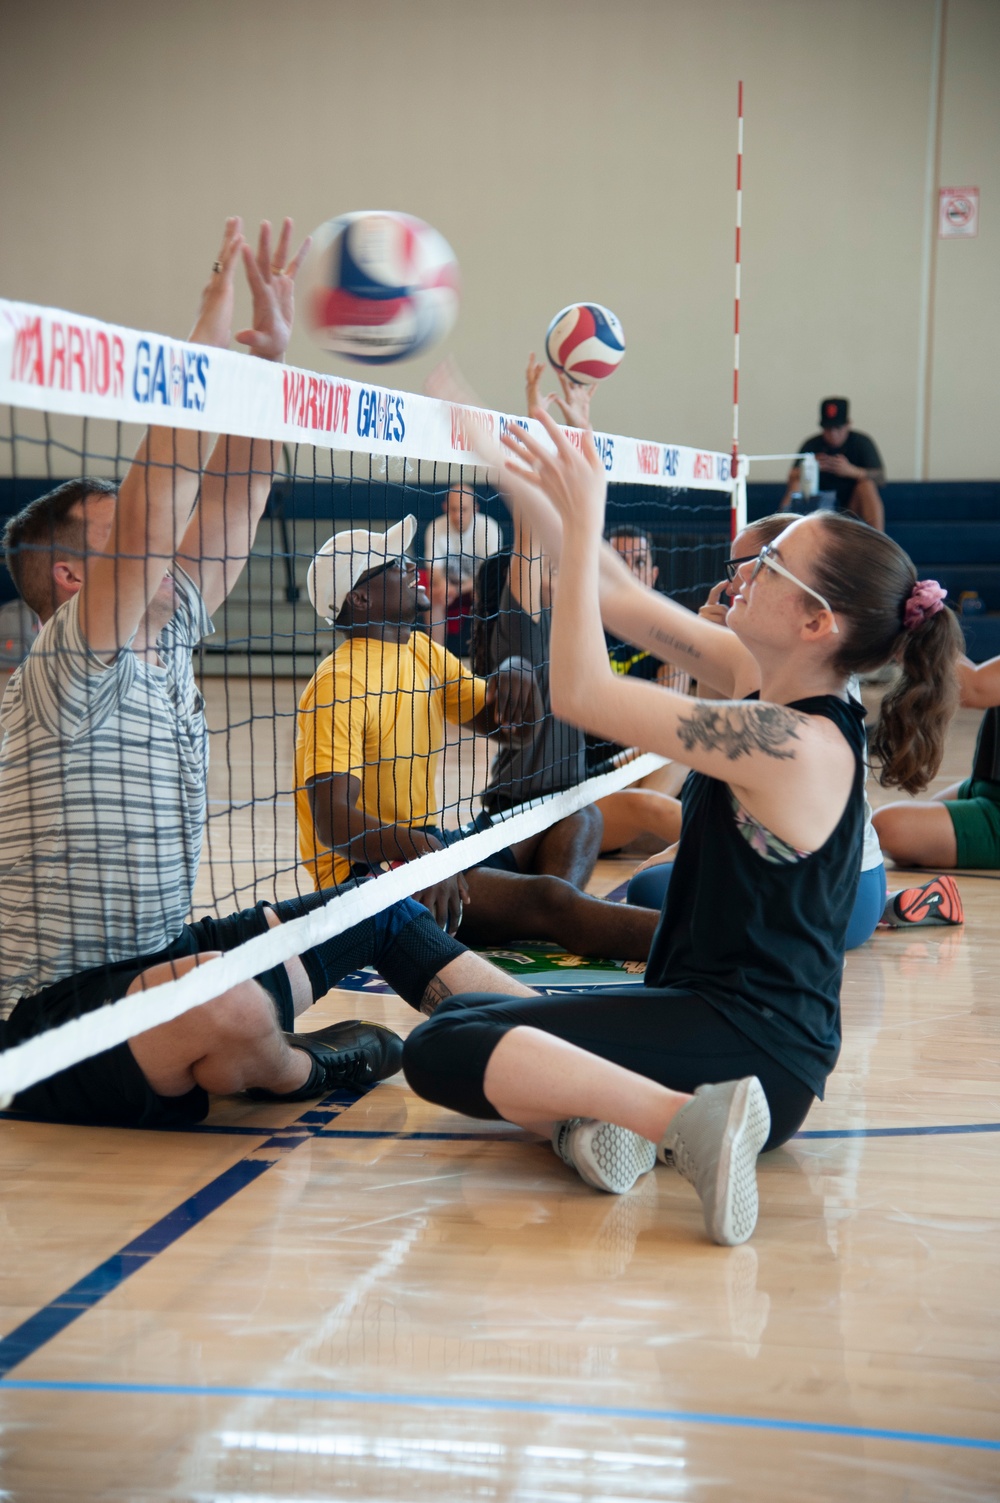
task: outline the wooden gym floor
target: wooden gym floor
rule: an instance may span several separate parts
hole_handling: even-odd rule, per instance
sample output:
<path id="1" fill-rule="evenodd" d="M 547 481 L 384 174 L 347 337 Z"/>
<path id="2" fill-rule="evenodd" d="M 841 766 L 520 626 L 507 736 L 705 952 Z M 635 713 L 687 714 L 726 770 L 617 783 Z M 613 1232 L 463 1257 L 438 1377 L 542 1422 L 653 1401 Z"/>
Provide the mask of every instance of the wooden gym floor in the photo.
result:
<path id="1" fill-rule="evenodd" d="M 419 1102 L 398 1076 L 357 1101 L 347 1096 L 304 1109 L 220 1102 L 204 1127 L 183 1134 L 73 1129 L 8 1119 L 0 1123 L 4 1184 L 0 1364 L 0 1498 L 25 1503 L 70 1499 L 285 1503 L 295 1500 L 636 1500 L 993 1500 L 1000 1494 L 1000 938 L 997 873 L 961 877 L 965 929 L 880 934 L 846 961 L 843 1058 L 803 1134 L 760 1164 L 761 1220 L 752 1243 L 729 1252 L 707 1244 L 694 1191 L 662 1167 L 622 1199 L 595 1195 L 539 1144 L 506 1125 L 472 1122 Z M 210 882 L 220 891 L 242 887 L 254 845 L 271 867 L 291 860 L 290 719 L 277 723 L 279 818 L 265 831 L 228 814 L 224 747 L 215 744 Z M 978 716 L 959 713 L 940 784 L 966 774 Z M 405 1033 L 416 1016 L 392 997 L 365 996 L 363 1011 Z M 358 994 L 333 993 L 309 1017 L 309 1027 L 357 1014 Z M 631 865 L 609 860 L 598 868 L 595 891 L 618 887 Z M 269 771 L 253 758 L 254 795 L 266 794 Z M 251 770 L 235 738 L 231 764 Z M 208 688 L 217 717 L 222 686 Z"/>

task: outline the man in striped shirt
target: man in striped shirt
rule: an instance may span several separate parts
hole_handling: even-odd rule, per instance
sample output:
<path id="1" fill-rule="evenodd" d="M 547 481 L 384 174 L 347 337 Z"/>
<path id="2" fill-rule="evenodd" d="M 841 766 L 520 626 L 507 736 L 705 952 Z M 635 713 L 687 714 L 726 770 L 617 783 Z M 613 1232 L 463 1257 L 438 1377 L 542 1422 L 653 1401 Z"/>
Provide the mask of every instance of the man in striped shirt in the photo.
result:
<path id="1" fill-rule="evenodd" d="M 0 1044 L 5 1048 L 113 1000 L 182 975 L 201 962 L 329 901 L 329 892 L 255 908 L 225 918 L 186 923 L 200 855 L 206 800 L 207 731 L 190 655 L 243 569 L 270 488 L 276 444 L 222 437 L 206 463 L 204 434 L 151 428 L 121 486 L 86 480 L 70 482 L 27 506 L 7 527 L 4 543 L 14 584 L 43 624 L 30 652 L 9 683 L 0 712 L 0 1019 Z M 390 1030 L 355 1021 L 296 1036 L 293 1019 L 350 970 L 372 962 L 415 1007 L 457 990 L 510 990 L 510 983 L 438 929 L 424 908 L 409 900 L 177 1017 L 19 1093 L 17 1107 L 52 1120 L 144 1124 L 199 1120 L 207 1110 L 208 1094 L 248 1090 L 267 1099 L 303 1100 L 342 1084 L 366 1084 L 398 1070 L 403 1044 Z M 242 256 L 254 303 L 253 327 L 236 336 L 259 358 L 282 360 L 292 326 L 294 277 L 308 245 L 287 265 L 292 224 L 286 220 L 272 257 L 270 226 L 263 225 L 256 256 L 244 243 L 239 219 L 231 219 L 191 337 L 198 344 L 225 348 L 230 340 L 235 265 Z"/>

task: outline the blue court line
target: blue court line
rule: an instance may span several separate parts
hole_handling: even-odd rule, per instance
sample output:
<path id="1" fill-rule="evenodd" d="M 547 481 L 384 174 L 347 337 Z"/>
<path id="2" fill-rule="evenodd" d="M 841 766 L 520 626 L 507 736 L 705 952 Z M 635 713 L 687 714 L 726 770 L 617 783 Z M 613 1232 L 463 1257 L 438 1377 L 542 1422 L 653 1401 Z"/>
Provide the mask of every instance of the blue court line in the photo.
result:
<path id="1" fill-rule="evenodd" d="M 267 1139 L 277 1134 L 295 1134 L 306 1136 L 399 1140 L 452 1141 L 521 1141 L 521 1131 L 467 1132 L 329 1128 L 313 1122 L 314 1113 L 308 1112 L 285 1127 L 216 1124 L 206 1123 L 192 1125 L 111 1128 L 124 1131 L 146 1131 L 173 1134 L 243 1136 Z M 830 1140 L 1000 1133 L 1000 1122 L 984 1123 L 844 1129 L 802 1130 L 793 1135 L 793 1140 Z M 0 1120 L 39 1122 L 44 1120 L 9 1111 L 1 1111 Z"/>
<path id="2" fill-rule="evenodd" d="M 929 1126 L 815 1130 L 803 1130 L 794 1135 L 794 1139 L 839 1139 L 929 1136 L 959 1134 L 994 1133 L 1000 1132 L 1000 1123 L 981 1123 Z"/>
<path id="3" fill-rule="evenodd" d="M 442 1395 L 415 1395 L 315 1389 L 292 1389 L 219 1386 L 37 1380 L 4 1380 L 0 1389 L 35 1392 L 284 1401 L 510 1413 L 697 1425 L 896 1442 L 1000 1453 L 1000 1440 L 985 1437 L 890 1429 L 710 1412 L 546 1402 Z"/>
<path id="4" fill-rule="evenodd" d="M 255 1135 L 263 1140 L 245 1156 L 227 1169 L 0 1339 L 0 1379 L 45 1345 L 156 1257 L 280 1160 L 283 1154 L 310 1140 L 339 1113 L 358 1100 L 362 1093 L 337 1090 L 304 1115 L 308 1120 L 305 1131 L 288 1128 L 268 1129 Z"/>
<path id="5" fill-rule="evenodd" d="M 986 1133 L 1000 1133 L 1000 1123 L 987 1123 L 916 1127 L 811 1130 L 801 1131 L 793 1135 L 793 1140 L 873 1138 Z M 318 1136 L 324 1138 L 354 1138 L 445 1141 L 521 1141 L 521 1133 L 434 1132 L 345 1129 L 334 1127 L 318 1132 Z"/>

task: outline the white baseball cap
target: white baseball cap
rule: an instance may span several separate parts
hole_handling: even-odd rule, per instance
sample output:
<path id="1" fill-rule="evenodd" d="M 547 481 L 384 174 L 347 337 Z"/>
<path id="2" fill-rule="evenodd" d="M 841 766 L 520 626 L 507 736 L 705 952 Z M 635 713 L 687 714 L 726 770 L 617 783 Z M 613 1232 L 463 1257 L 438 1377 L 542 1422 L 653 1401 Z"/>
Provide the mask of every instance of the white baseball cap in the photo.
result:
<path id="1" fill-rule="evenodd" d="M 382 533 L 359 529 L 338 533 L 329 539 L 317 553 L 308 571 L 307 586 L 310 599 L 319 616 L 330 624 L 334 624 L 348 596 L 363 575 L 399 558 L 408 550 L 416 531 L 416 518 L 411 513 Z"/>

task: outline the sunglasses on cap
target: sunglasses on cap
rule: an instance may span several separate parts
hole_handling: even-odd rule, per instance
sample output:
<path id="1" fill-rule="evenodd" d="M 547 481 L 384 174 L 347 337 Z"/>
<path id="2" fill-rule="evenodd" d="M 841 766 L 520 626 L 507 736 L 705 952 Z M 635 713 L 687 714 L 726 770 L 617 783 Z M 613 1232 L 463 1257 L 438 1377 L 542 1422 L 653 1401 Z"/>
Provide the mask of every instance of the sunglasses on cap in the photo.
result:
<path id="1" fill-rule="evenodd" d="M 364 572 L 355 583 L 354 589 L 373 580 L 393 567 L 397 567 L 401 572 L 405 573 L 409 567 L 415 568 L 413 561 L 406 556 L 402 555 L 388 558 L 383 562 Z"/>
<path id="2" fill-rule="evenodd" d="M 749 583 L 753 582 L 765 566 L 792 582 L 799 588 L 817 600 L 825 610 L 830 613 L 832 620 L 832 634 L 839 634 L 839 628 L 829 602 L 816 590 L 802 581 L 784 566 L 774 555 L 775 544 L 767 544 L 758 553 L 749 577 Z M 738 566 L 751 560 L 745 559 L 732 561 Z"/>

